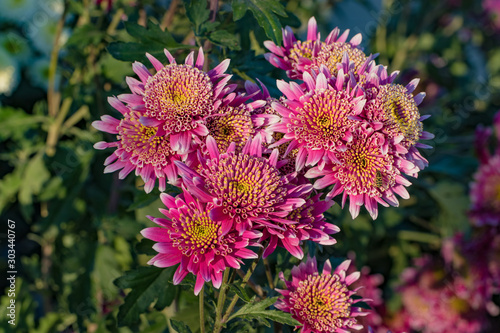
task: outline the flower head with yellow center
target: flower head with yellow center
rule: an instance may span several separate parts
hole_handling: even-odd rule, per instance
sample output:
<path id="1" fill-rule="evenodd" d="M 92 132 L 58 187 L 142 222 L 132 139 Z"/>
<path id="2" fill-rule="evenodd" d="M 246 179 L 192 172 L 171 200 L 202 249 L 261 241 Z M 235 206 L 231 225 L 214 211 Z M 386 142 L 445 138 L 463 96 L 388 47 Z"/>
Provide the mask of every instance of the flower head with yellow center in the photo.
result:
<path id="1" fill-rule="evenodd" d="M 333 189 L 328 193 L 327 198 L 331 198 L 343 192 L 342 203 L 342 208 L 349 196 L 349 209 L 353 219 L 359 214 L 361 205 L 365 205 L 372 218 L 376 219 L 378 213 L 377 202 L 387 207 L 389 203 L 394 206 L 399 205 L 395 193 L 406 199 L 410 197 L 405 187 L 411 183 L 402 176 L 401 171 L 406 172 L 414 167 L 411 163 L 388 153 L 388 145 L 383 135 L 364 123 L 360 123 L 353 133 L 353 139 L 347 146 L 345 151 L 336 152 L 336 162 L 327 163 L 324 168 L 314 167 L 304 175 L 308 178 L 324 177 L 316 181 L 314 185 L 315 189 L 322 189 L 333 184 Z"/>
<path id="2" fill-rule="evenodd" d="M 390 145 L 390 150 L 394 150 L 403 158 L 409 161 L 415 165 L 415 170 L 409 174 L 414 176 L 428 165 L 428 161 L 420 154 L 417 148 L 428 149 L 433 147 L 422 143 L 419 141 L 432 139 L 435 135 L 423 130 L 423 121 L 431 116 L 427 115 L 421 117 L 418 107 L 425 97 L 425 93 L 420 93 L 413 96 L 412 94 L 418 85 L 419 79 L 415 79 L 405 86 L 393 83 L 398 73 L 396 71 L 389 76 L 385 67 L 380 66 L 376 66 L 369 69 L 365 75 L 367 79 L 363 84 L 366 94 L 367 101 L 362 114 L 354 118 L 358 120 L 365 120 L 375 124 L 386 137 Z"/>
<path id="3" fill-rule="evenodd" d="M 357 121 L 350 118 L 361 113 L 365 102 L 363 91 L 352 82 L 347 83 L 348 88 L 344 89 L 344 76 L 340 75 L 335 79 L 331 78 L 327 69 L 323 66 L 320 73 L 314 78 L 308 73 L 304 74 L 305 89 L 293 82 L 288 84 L 283 81 L 278 81 L 278 88 L 286 95 L 285 105 L 278 103 L 273 103 L 273 107 L 282 117 L 280 123 L 269 126 L 269 130 L 284 133 L 284 137 L 269 147 L 276 147 L 286 142 L 290 142 L 288 150 L 298 149 L 296 160 L 296 170 L 300 171 L 304 166 L 324 165 L 328 160 L 335 160 L 335 152 L 345 150 L 352 139 L 352 128 L 356 125 Z"/>
<path id="4" fill-rule="evenodd" d="M 169 52 L 164 50 L 170 64 L 164 65 L 156 58 L 148 54 L 146 55 L 157 72 L 153 76 L 145 66 L 139 62 L 133 63 L 133 69 L 140 79 L 127 78 L 127 82 L 133 94 L 124 94 L 117 97 L 123 102 L 127 103 L 129 107 L 142 113 L 140 120 L 143 125 L 159 127 L 161 135 L 168 135 L 172 150 L 180 154 L 185 154 L 190 148 L 193 136 L 205 136 L 209 133 L 206 124 L 206 117 L 216 113 L 219 106 L 227 104 L 233 96 L 226 100 L 227 94 L 234 90 L 235 85 L 226 85 L 231 76 L 224 73 L 229 64 L 229 60 L 225 60 L 213 69 L 207 72 L 203 72 L 204 56 L 201 47 L 195 62 L 193 51 L 187 57 L 184 64 L 178 64 Z"/>
<path id="5" fill-rule="evenodd" d="M 160 198 L 167 209 L 159 209 L 167 218 L 149 218 L 160 226 L 143 229 L 141 233 L 145 237 L 157 242 L 153 247 L 159 253 L 148 262 L 158 267 L 168 267 L 179 264 L 173 278 L 174 284 L 179 284 L 189 272 L 196 276 L 195 292 L 196 296 L 203 287 L 204 283 L 211 281 L 215 288 L 219 288 L 222 282 L 222 273 L 228 267 L 239 269 L 243 259 L 254 259 L 258 256 L 252 251 L 245 248 L 249 246 L 260 246 L 253 240 L 260 237 L 261 233 L 254 231 L 246 231 L 239 235 L 229 224 L 211 219 L 209 215 L 213 203 L 201 203 L 184 190 L 182 194 L 175 197 L 162 193 Z"/>
<path id="6" fill-rule="evenodd" d="M 279 299 L 275 305 L 280 310 L 291 313 L 292 317 L 302 324 L 301 333 L 346 332 L 351 329 L 358 330 L 363 327 L 357 323 L 356 317 L 368 314 L 355 306 L 355 300 L 351 297 L 356 293 L 348 287 L 359 278 L 360 272 L 355 272 L 346 276 L 346 271 L 350 264 L 350 260 L 346 260 L 333 271 L 329 259 L 325 263 L 321 275 L 317 267 L 316 258 L 309 258 L 306 262 L 292 269 L 292 281 L 286 281 L 282 272 L 279 277 L 285 282 L 286 289 L 277 291 L 281 293 L 283 297 Z"/>
<path id="7" fill-rule="evenodd" d="M 193 154 L 181 156 L 172 151 L 168 136 L 157 135 L 162 130 L 154 126 L 145 126 L 140 123 L 141 113 L 130 109 L 115 98 L 109 98 L 110 104 L 122 113 L 123 118 L 119 120 L 107 115 L 101 117 L 101 121 L 95 121 L 92 125 L 99 130 L 116 135 L 117 141 L 111 142 L 98 142 L 93 146 L 97 149 L 104 149 L 113 147 L 117 148 L 105 161 L 105 173 L 121 170 L 119 174 L 121 180 L 133 171 L 142 178 L 145 183 L 144 189 L 148 194 L 153 189 L 157 179 L 160 191 L 164 191 L 166 187 L 166 181 L 173 185 L 179 185 L 178 173 L 174 161 L 184 160 L 187 164 L 192 165 L 195 161 Z"/>
<path id="8" fill-rule="evenodd" d="M 257 227 L 279 228 L 279 224 L 272 221 L 281 221 L 288 215 L 288 211 L 306 203 L 300 196 L 307 186 L 309 191 L 313 188 L 309 185 L 293 186 L 288 183 L 294 175 L 283 176 L 277 168 L 278 158 L 278 151 L 274 150 L 268 158 L 262 156 L 262 142 L 259 136 L 247 141 L 241 152 L 236 152 L 234 142 L 230 145 L 226 153 L 220 153 L 214 138 L 208 135 L 206 142 L 209 156 L 200 160 L 201 164 L 196 171 L 181 163 L 177 163 L 184 183 L 192 194 L 204 202 L 213 202 L 216 206 L 211 210 L 210 217 L 217 221 L 228 221 L 233 224 L 235 229 L 241 232 Z"/>
<path id="9" fill-rule="evenodd" d="M 317 23 L 314 17 L 311 17 L 308 23 L 307 40 L 301 41 L 296 39 L 291 28 L 287 26 L 283 31 L 283 46 L 278 46 L 271 41 L 264 42 L 265 47 L 272 52 L 265 55 L 267 60 L 275 67 L 285 70 L 290 79 L 302 79 L 303 73 L 319 68 L 322 64 L 327 65 L 336 70 L 336 64 L 334 63 L 338 56 L 342 59 L 344 53 L 348 52 L 349 56 L 360 60 L 364 54 L 359 48 L 362 39 L 361 34 L 357 34 L 347 43 L 348 30 L 341 34 L 339 29 L 335 27 L 324 41 L 320 41 L 320 35 L 317 31 Z M 329 57 L 334 57 L 330 62 Z"/>

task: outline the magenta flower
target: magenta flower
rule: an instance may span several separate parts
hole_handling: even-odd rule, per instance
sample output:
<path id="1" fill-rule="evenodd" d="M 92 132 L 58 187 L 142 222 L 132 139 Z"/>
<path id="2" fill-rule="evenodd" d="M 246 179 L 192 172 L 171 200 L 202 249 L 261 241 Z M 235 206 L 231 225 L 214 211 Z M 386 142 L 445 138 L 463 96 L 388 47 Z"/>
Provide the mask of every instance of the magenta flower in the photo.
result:
<path id="1" fill-rule="evenodd" d="M 489 159 L 488 162 L 480 166 L 474 177 L 474 182 L 471 183 L 470 190 L 470 196 L 472 208 L 469 214 L 473 223 L 477 226 L 486 226 L 484 225 L 496 226 L 500 225 L 500 155 L 495 155 Z"/>
<path id="2" fill-rule="evenodd" d="M 226 103 L 224 96 L 235 89 L 235 85 L 225 86 L 231 76 L 224 73 L 229 64 L 229 59 L 225 60 L 213 69 L 206 73 L 202 71 L 204 60 L 203 51 L 201 47 L 195 63 L 193 51 L 187 57 L 184 65 L 177 64 L 175 60 L 166 49 L 165 52 L 170 64 L 165 66 L 153 56 L 146 54 L 157 72 L 153 76 L 144 65 L 138 62 L 133 63 L 134 72 L 138 75 L 140 80 L 132 78 L 127 78 L 127 82 L 133 94 L 125 94 L 118 96 L 121 101 L 127 103 L 129 107 L 142 113 L 140 121 L 144 126 L 154 126 L 160 128 L 159 135 L 168 135 L 172 150 L 180 154 L 185 154 L 190 148 L 193 136 L 205 136 L 209 133 L 206 124 L 206 117 L 215 113 L 220 106 Z M 229 99 L 235 96 L 228 96 Z"/>
<path id="3" fill-rule="evenodd" d="M 350 118 L 360 114 L 365 103 L 363 91 L 356 86 L 349 83 L 350 88 L 344 89 L 344 76 L 340 74 L 337 79 L 328 80 L 329 73 L 324 66 L 322 71 L 314 78 L 308 73 L 304 73 L 305 89 L 293 82 L 289 83 L 278 81 L 278 88 L 284 93 L 287 98 L 284 102 L 287 107 L 280 103 L 273 103 L 273 107 L 282 117 L 281 122 L 270 126 L 269 130 L 285 133 L 283 138 L 271 146 L 271 148 L 290 141 L 289 150 L 298 149 L 296 160 L 296 171 L 300 170 L 305 166 L 313 166 L 319 163 L 322 168 L 327 161 L 336 160 L 335 152 L 345 150 L 348 143 L 352 141 L 352 129 L 358 122 Z"/>
<path id="4" fill-rule="evenodd" d="M 388 152 L 388 144 L 384 136 L 365 123 L 358 123 L 359 125 L 351 134 L 352 141 L 347 144 L 347 148 L 343 151 L 336 152 L 333 160 L 337 162 L 329 162 L 322 168 L 318 166 L 311 169 L 304 175 L 308 178 L 324 177 L 316 181 L 314 185 L 315 189 L 321 189 L 334 184 L 332 189 L 327 195 L 327 199 L 332 198 L 343 192 L 342 201 L 343 208 L 348 196 L 349 198 L 349 210 L 353 218 L 357 217 L 361 206 L 365 205 L 372 218 L 376 220 L 378 213 L 378 203 L 384 206 L 392 205 L 397 207 L 398 203 L 395 193 L 406 199 L 410 197 L 405 187 L 411 184 L 401 173 L 410 173 L 415 168 L 412 163 Z"/>
<path id="5" fill-rule="evenodd" d="M 316 333 L 329 332 L 348 333 L 351 329 L 359 330 L 364 327 L 358 324 L 356 317 L 368 314 L 360 308 L 354 306 L 355 300 L 351 297 L 357 292 L 350 290 L 349 286 L 359 278 L 360 274 L 356 272 L 346 276 L 346 272 L 350 264 L 350 260 L 346 260 L 333 271 L 329 259 L 325 263 L 321 275 L 317 267 L 316 258 L 308 258 L 307 263 L 302 263 L 292 269 L 292 281 L 286 281 L 281 271 L 280 278 L 285 282 L 286 290 L 275 289 L 284 296 L 278 300 L 275 307 L 285 312 L 291 313 L 293 318 L 302 324 L 301 333 Z M 362 298 L 356 301 L 367 301 Z"/>
<path id="6" fill-rule="evenodd" d="M 416 89 L 419 79 L 412 80 L 408 85 L 404 86 L 392 83 L 397 74 L 396 72 L 388 76 L 385 68 L 378 66 L 372 69 L 365 86 L 367 100 L 362 115 L 356 119 L 382 124 L 381 130 L 387 138 L 389 142 L 398 142 L 399 147 L 392 147 L 400 154 L 404 155 L 404 158 L 414 163 L 417 168 L 416 172 L 425 168 L 428 164 L 427 160 L 418 152 L 417 148 L 430 149 L 431 147 L 418 141 L 434 139 L 434 135 L 423 130 L 423 125 L 422 121 L 430 117 L 430 115 L 421 116 L 419 112 L 418 106 L 424 99 L 426 93 L 420 93 L 414 96 L 411 93 Z"/>
<path id="7" fill-rule="evenodd" d="M 246 231 L 239 235 L 236 231 L 229 228 L 225 224 L 211 219 L 209 213 L 212 203 L 201 203 L 184 190 L 183 193 L 174 198 L 167 194 L 162 193 L 160 197 L 167 209 L 159 209 L 168 219 L 148 217 L 161 227 L 149 227 L 141 231 L 142 236 L 157 242 L 153 247 L 159 254 L 152 258 L 148 263 L 158 267 L 169 267 L 179 264 L 173 278 L 173 284 L 178 285 L 189 272 L 196 276 L 196 281 L 194 291 L 197 296 L 205 283 L 211 281 L 215 288 L 219 288 L 222 282 L 223 271 L 228 267 L 239 269 L 243 259 L 256 259 L 258 255 L 246 247 L 251 246 L 261 246 L 253 240 L 262 236 L 260 232 L 254 231 Z"/>
<path id="8" fill-rule="evenodd" d="M 116 135 L 118 141 L 110 142 L 100 141 L 93 146 L 97 149 L 117 148 L 105 161 L 105 173 L 121 170 L 119 174 L 121 180 L 133 171 L 142 178 L 145 184 L 144 190 L 148 193 L 153 189 L 157 179 L 160 191 L 164 191 L 166 187 L 166 181 L 173 185 L 179 185 L 178 173 L 174 161 L 184 160 L 189 166 L 195 162 L 195 158 L 192 154 L 181 156 L 172 151 L 169 141 L 168 136 L 158 136 L 159 128 L 155 126 L 144 126 L 139 121 L 141 116 L 140 112 L 134 111 L 124 105 L 117 98 L 108 98 L 109 103 L 122 114 L 123 118 L 119 120 L 107 115 L 101 117 L 101 121 L 95 121 L 91 124 L 98 130 Z"/>
<path id="9" fill-rule="evenodd" d="M 310 187 L 303 187 L 304 191 L 303 197 L 306 203 L 290 212 L 285 218 L 284 222 L 278 224 L 279 228 L 273 228 L 267 227 L 263 228 L 259 228 L 263 233 L 261 240 L 265 240 L 269 238 L 269 244 L 263 254 L 264 258 L 271 254 L 277 246 L 285 248 L 294 256 L 299 259 L 303 258 L 304 254 L 301 246 L 304 241 L 309 240 L 322 245 L 334 245 L 336 241 L 331 235 L 340 231 L 339 227 L 326 221 L 323 214 L 327 210 L 334 204 L 333 201 L 320 201 L 321 194 L 310 196 Z M 277 218 L 275 221 L 280 222 Z"/>
<path id="10" fill-rule="evenodd" d="M 278 151 L 274 150 L 268 159 L 262 156 L 262 142 L 260 136 L 248 141 L 244 147 L 241 153 L 235 153 L 235 143 L 230 145 L 226 153 L 220 154 L 214 137 L 208 136 L 206 142 L 209 154 L 208 158 L 201 158 L 201 164 L 195 171 L 180 162 L 176 162 L 187 189 L 202 202 L 212 202 L 216 205 L 210 212 L 210 217 L 216 221 L 222 221 L 237 229 L 240 233 L 251 229 L 254 223 L 272 228 L 279 228 L 278 224 L 283 222 L 290 211 L 304 204 L 305 200 L 301 198 L 304 187 L 308 186 L 310 191 L 311 185 L 293 186 L 288 184 L 293 175 L 283 176 L 278 169 Z"/>
<path id="11" fill-rule="evenodd" d="M 362 38 L 361 34 L 357 34 L 348 42 L 346 42 L 349 31 L 348 29 L 340 35 L 340 31 L 337 27 L 330 33 L 324 42 L 320 41 L 320 36 L 317 30 L 317 24 L 315 18 L 311 17 L 308 23 L 307 41 L 301 41 L 296 39 L 291 28 L 287 26 L 283 31 L 283 47 L 278 46 L 271 41 L 264 42 L 265 47 L 272 52 L 265 55 L 267 60 L 276 67 L 285 70 L 290 79 L 302 79 L 302 75 L 312 69 L 318 69 L 321 65 L 325 65 L 332 70 L 332 73 L 336 73 L 336 62 L 340 62 L 345 52 L 356 62 L 363 57 L 366 59 L 364 53 L 357 48 L 361 42 Z"/>

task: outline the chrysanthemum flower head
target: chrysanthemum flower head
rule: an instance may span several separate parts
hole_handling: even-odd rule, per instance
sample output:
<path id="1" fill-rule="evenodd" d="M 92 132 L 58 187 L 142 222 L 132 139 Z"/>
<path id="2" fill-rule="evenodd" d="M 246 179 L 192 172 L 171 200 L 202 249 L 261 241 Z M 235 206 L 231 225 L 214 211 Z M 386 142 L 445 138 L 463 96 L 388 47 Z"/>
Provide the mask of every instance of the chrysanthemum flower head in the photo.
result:
<path id="1" fill-rule="evenodd" d="M 335 158 L 334 152 L 343 151 L 347 148 L 346 144 L 352 141 L 353 137 L 351 132 L 357 121 L 350 118 L 361 113 L 365 102 L 363 91 L 352 82 L 347 83 L 348 87 L 344 88 L 344 76 L 340 75 L 334 80 L 328 80 L 329 72 L 322 66 L 322 71 L 314 78 L 308 73 L 304 73 L 305 89 L 293 82 L 289 83 L 278 81 L 278 87 L 288 98 L 284 101 L 287 107 L 280 103 L 273 103 L 273 107 L 282 117 L 281 123 L 269 126 L 270 130 L 286 134 L 283 138 L 274 144 L 271 148 L 290 141 L 289 150 L 298 148 L 296 160 L 296 171 L 300 170 L 305 166 L 323 165 L 327 161 Z"/>
<path id="2" fill-rule="evenodd" d="M 223 96 L 235 89 L 235 85 L 225 86 L 230 77 L 224 73 L 229 64 L 229 60 L 225 60 L 213 69 L 207 72 L 202 71 L 204 60 L 203 50 L 200 48 L 196 61 L 194 59 L 194 51 L 187 56 L 184 64 L 177 64 L 175 60 L 166 49 L 165 53 L 170 63 L 164 66 L 159 60 L 148 54 L 147 56 L 157 72 L 153 76 L 144 65 L 138 62 L 133 64 L 133 70 L 139 76 L 139 80 L 132 78 L 126 79 L 133 94 L 125 94 L 117 97 L 130 107 L 142 113 L 141 123 L 146 126 L 158 126 L 163 136 L 168 134 L 172 150 L 180 154 L 185 154 L 189 149 L 193 135 L 206 136 L 208 132 L 205 121 L 206 117 L 214 113 L 223 102 Z"/>
<path id="3" fill-rule="evenodd" d="M 320 40 L 320 35 L 317 31 L 317 23 L 314 17 L 311 17 L 308 23 L 307 40 L 301 41 L 296 39 L 291 28 L 287 26 L 283 31 L 283 46 L 278 46 L 271 41 L 267 41 L 263 44 L 272 52 L 265 55 L 267 60 L 273 65 L 286 71 L 289 78 L 294 79 L 302 79 L 303 72 L 309 72 L 313 69 L 317 69 L 322 65 L 331 66 L 332 73 L 336 73 L 336 66 L 335 61 L 342 58 L 345 52 L 354 60 L 361 59 L 364 54 L 358 47 L 361 42 L 361 34 L 357 34 L 348 42 L 346 42 L 349 33 L 349 29 L 340 35 L 340 29 L 336 28 L 328 35 L 324 42 Z"/>
<path id="4" fill-rule="evenodd" d="M 410 197 L 405 187 L 411 184 L 401 173 L 410 173 L 415 168 L 412 163 L 388 152 L 388 144 L 382 133 L 376 131 L 366 123 L 359 123 L 357 128 L 352 133 L 352 140 L 347 145 L 347 150 L 335 152 L 335 162 L 329 162 L 322 169 L 318 166 L 311 169 L 304 175 L 308 178 L 324 177 L 316 181 L 314 185 L 315 189 L 322 189 L 333 184 L 332 190 L 328 193 L 327 198 L 332 198 L 343 192 L 342 201 L 342 208 L 349 196 L 349 211 L 354 219 L 359 213 L 361 206 L 365 205 L 372 218 L 376 219 L 378 212 L 378 203 L 384 206 L 392 205 L 397 207 L 398 203 L 395 193 L 406 199 Z"/>
<path id="5" fill-rule="evenodd" d="M 414 163 L 417 169 L 413 176 L 420 170 L 424 169 L 428 164 L 427 160 L 419 153 L 417 148 L 429 149 L 433 147 L 422 143 L 419 141 L 432 139 L 434 135 L 423 130 L 423 121 L 431 116 L 429 115 L 421 116 L 418 107 L 425 97 L 425 93 L 420 93 L 413 96 L 412 94 L 418 85 L 419 79 L 414 79 L 406 86 L 392 83 L 397 75 L 397 71 L 388 76 L 385 67 L 377 66 L 367 75 L 366 90 L 367 101 L 360 119 L 365 119 L 371 122 L 380 123 L 382 126 L 381 130 L 390 142 L 398 142 L 400 147 L 398 153 L 404 155 L 405 158 Z M 406 151 L 400 149 L 402 146 Z"/>
<path id="6" fill-rule="evenodd" d="M 340 231 L 339 227 L 331 223 L 327 222 L 323 214 L 327 210 L 334 204 L 333 201 L 326 201 L 320 200 L 320 194 L 310 195 L 311 188 L 305 187 L 302 195 L 306 203 L 301 206 L 296 208 L 289 213 L 283 223 L 279 223 L 280 220 L 275 221 L 279 228 L 259 228 L 263 233 L 262 240 L 269 239 L 269 244 L 263 254 L 264 258 L 271 254 L 277 246 L 285 248 L 294 256 L 299 259 L 302 259 L 304 255 L 301 245 L 307 240 L 323 245 L 332 245 L 337 242 L 331 235 Z"/>
<path id="7" fill-rule="evenodd" d="M 316 333 L 329 332 L 348 333 L 351 329 L 358 330 L 364 328 L 357 323 L 356 317 L 367 313 L 354 306 L 355 300 L 351 297 L 356 293 L 348 287 L 359 278 L 360 272 L 355 272 L 347 276 L 346 272 L 350 264 L 350 260 L 346 260 L 333 271 L 329 260 L 326 261 L 320 275 L 315 258 L 308 258 L 306 262 L 294 267 L 291 272 L 292 280 L 286 281 L 282 272 L 279 277 L 284 281 L 287 289 L 281 290 L 277 289 L 282 295 L 275 305 L 280 310 L 291 313 L 293 318 L 302 324 L 301 333 Z"/>
<path id="8" fill-rule="evenodd" d="M 222 223 L 210 218 L 209 212 L 213 203 L 201 203 L 184 190 L 183 193 L 174 198 L 167 194 L 161 194 L 161 200 L 168 209 L 159 209 L 167 218 L 148 217 L 160 227 L 145 228 L 140 232 L 143 236 L 156 242 L 153 248 L 160 253 L 147 262 L 158 267 L 169 267 L 179 264 L 173 278 L 173 283 L 178 285 L 189 272 L 196 276 L 196 281 L 194 291 L 196 295 L 201 291 L 205 282 L 212 281 L 214 288 L 219 288 L 222 282 L 223 271 L 228 267 L 239 269 L 243 259 L 256 259 L 258 255 L 246 247 L 251 246 L 261 246 L 253 240 L 262 236 L 258 231 L 246 231 L 239 235 L 235 230 L 228 228 Z"/>
<path id="9" fill-rule="evenodd" d="M 123 118 L 119 120 L 107 115 L 101 117 L 101 121 L 95 121 L 91 124 L 98 130 L 116 135 L 117 141 L 111 142 L 99 142 L 94 145 L 95 149 L 117 148 L 105 161 L 105 173 L 121 170 L 119 174 L 121 180 L 133 171 L 142 178 L 145 183 L 144 189 L 148 194 L 154 187 L 158 178 L 160 192 L 165 190 L 167 181 L 173 185 L 179 185 L 178 173 L 174 161 L 184 159 L 190 166 L 195 160 L 192 154 L 181 156 L 174 152 L 171 148 L 168 136 L 158 134 L 162 129 L 156 126 L 145 126 L 140 123 L 141 112 L 132 110 L 114 97 L 107 99 L 111 105 L 122 114 Z"/>
<path id="10" fill-rule="evenodd" d="M 182 163 L 176 162 L 184 183 L 192 194 L 204 202 L 214 202 L 217 206 L 209 212 L 212 219 L 232 224 L 240 232 L 251 229 L 254 223 L 275 227 L 273 219 L 286 217 L 291 210 L 305 203 L 304 199 L 298 197 L 301 187 L 289 185 L 289 181 L 292 176 L 283 176 L 278 169 L 278 151 L 274 150 L 268 159 L 262 156 L 262 142 L 260 136 L 248 141 L 240 153 L 235 153 L 235 143 L 230 145 L 227 152 L 220 154 L 215 139 L 210 136 L 206 140 L 209 157 L 200 159 L 201 164 L 195 171 Z"/>

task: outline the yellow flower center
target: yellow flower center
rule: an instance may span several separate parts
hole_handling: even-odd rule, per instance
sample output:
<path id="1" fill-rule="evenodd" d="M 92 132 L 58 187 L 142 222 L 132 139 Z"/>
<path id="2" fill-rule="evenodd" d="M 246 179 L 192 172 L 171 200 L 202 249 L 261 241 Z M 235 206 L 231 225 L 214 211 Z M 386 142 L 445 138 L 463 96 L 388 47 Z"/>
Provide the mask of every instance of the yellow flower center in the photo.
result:
<path id="1" fill-rule="evenodd" d="M 295 292 L 291 293 L 292 303 L 295 310 L 302 320 L 319 331 L 335 331 L 335 328 L 342 327 L 344 323 L 344 319 L 350 318 L 351 312 L 351 305 L 353 301 L 349 296 L 349 291 L 346 285 L 340 281 L 339 276 L 335 274 L 323 274 L 321 275 L 315 274 L 307 276 L 307 280 L 300 281 L 298 287 Z"/>
<path id="2" fill-rule="evenodd" d="M 185 240 L 185 244 L 191 244 L 191 249 L 206 249 L 212 245 L 217 243 L 219 225 L 211 220 L 205 212 L 198 214 L 191 218 L 187 218 L 186 225 L 185 233 L 182 235 Z"/>

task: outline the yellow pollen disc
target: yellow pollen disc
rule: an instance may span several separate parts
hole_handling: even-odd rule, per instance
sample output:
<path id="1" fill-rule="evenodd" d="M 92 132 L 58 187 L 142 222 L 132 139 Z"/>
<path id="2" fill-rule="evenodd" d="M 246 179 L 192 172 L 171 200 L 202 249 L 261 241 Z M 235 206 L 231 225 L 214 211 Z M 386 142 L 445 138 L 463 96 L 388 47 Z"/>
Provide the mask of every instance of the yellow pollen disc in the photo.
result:
<path id="1" fill-rule="evenodd" d="M 381 102 L 381 106 L 390 122 L 391 122 L 397 127 L 399 132 L 404 135 L 405 138 L 410 145 L 414 144 L 419 140 L 423 127 L 420 121 L 420 114 L 417 106 L 413 98 L 402 85 L 397 85 L 391 84 L 381 88 L 378 98 Z"/>
<path id="2" fill-rule="evenodd" d="M 329 127 L 331 124 L 331 119 L 330 121 L 329 117 L 325 116 L 321 116 L 318 120 L 318 124 L 323 127 Z"/>
<path id="3" fill-rule="evenodd" d="M 185 234 L 181 235 L 196 248 L 207 248 L 211 245 L 217 243 L 218 230 L 219 228 L 218 224 L 214 222 L 210 219 L 206 213 L 201 213 L 191 219 L 187 217 Z"/>

